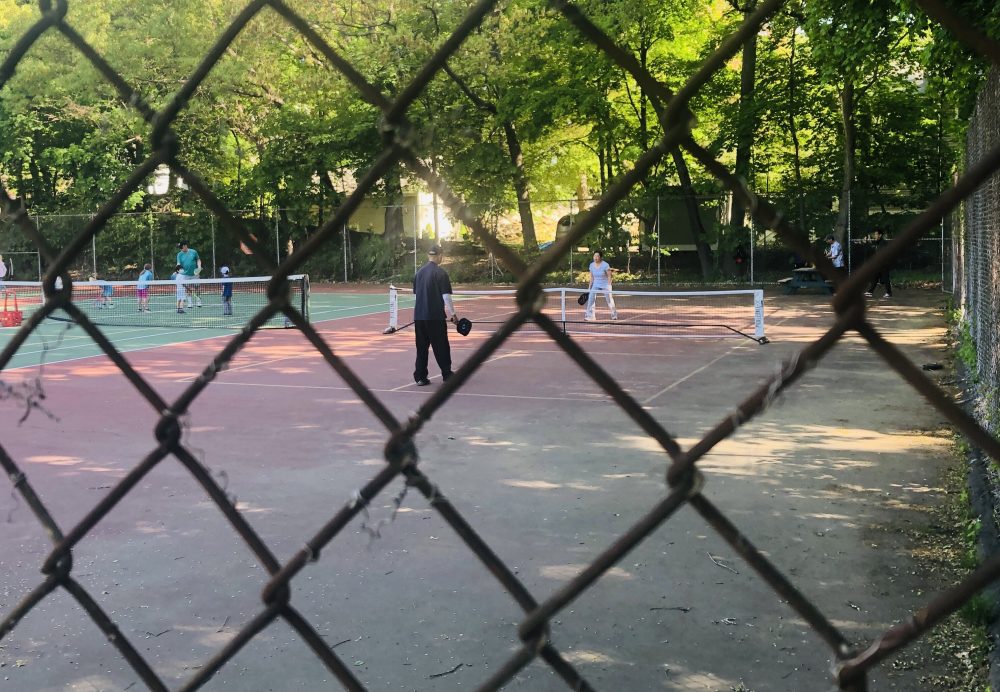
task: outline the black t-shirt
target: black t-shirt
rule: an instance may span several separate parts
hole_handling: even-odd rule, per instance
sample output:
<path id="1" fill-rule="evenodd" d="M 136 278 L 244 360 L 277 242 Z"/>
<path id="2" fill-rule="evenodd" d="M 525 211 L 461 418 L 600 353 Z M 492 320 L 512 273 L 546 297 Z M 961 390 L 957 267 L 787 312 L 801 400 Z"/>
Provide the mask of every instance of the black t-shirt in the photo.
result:
<path id="1" fill-rule="evenodd" d="M 429 261 L 414 274 L 413 286 L 415 297 L 414 320 L 446 320 L 445 306 L 442 294 L 452 294 L 450 279 L 446 271 L 433 262 Z"/>

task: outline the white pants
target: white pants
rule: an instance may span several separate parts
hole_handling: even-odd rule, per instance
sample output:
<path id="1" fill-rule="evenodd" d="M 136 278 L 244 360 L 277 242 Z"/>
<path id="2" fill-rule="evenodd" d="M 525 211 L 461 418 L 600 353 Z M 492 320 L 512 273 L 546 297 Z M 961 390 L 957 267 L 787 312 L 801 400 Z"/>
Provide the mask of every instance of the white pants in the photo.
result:
<path id="1" fill-rule="evenodd" d="M 599 293 L 603 294 L 604 298 L 611 313 L 611 319 L 617 319 L 617 312 L 610 286 L 599 288 L 592 288 L 589 292 L 585 315 L 585 319 L 591 320 L 594 319 L 595 312 L 596 298 Z"/>

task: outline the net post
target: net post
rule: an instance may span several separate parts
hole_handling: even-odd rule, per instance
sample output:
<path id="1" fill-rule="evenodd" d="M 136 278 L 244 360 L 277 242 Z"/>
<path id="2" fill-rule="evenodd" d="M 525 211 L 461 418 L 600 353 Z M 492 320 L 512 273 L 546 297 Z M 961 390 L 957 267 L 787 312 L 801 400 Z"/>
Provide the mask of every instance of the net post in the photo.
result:
<path id="1" fill-rule="evenodd" d="M 308 274 L 304 274 L 301 279 L 301 311 L 306 322 L 310 321 L 309 309 L 310 307 L 310 289 L 309 276 Z"/>
<path id="2" fill-rule="evenodd" d="M 567 289 L 565 288 L 560 289 L 561 313 L 561 319 L 564 330 L 565 330 L 566 320 L 567 322 L 566 309 L 566 297 Z"/>
<path id="3" fill-rule="evenodd" d="M 764 293 L 762 289 L 754 289 L 754 317 L 755 331 L 754 336 L 759 341 L 765 337 L 764 330 Z"/>
<path id="4" fill-rule="evenodd" d="M 388 334 L 394 333 L 399 328 L 398 315 L 398 289 L 394 285 L 390 285 L 389 290 L 389 324 L 383 333 Z"/>

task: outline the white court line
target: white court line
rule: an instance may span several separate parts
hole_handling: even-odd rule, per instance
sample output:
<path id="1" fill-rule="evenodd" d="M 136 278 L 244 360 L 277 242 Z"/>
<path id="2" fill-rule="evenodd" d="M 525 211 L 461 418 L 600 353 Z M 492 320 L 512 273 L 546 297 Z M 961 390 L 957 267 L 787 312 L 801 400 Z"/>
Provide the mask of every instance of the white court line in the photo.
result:
<path id="1" fill-rule="evenodd" d="M 509 353 L 500 355 L 486 360 L 481 366 L 509 357 L 522 353 L 522 351 L 514 351 Z M 415 382 L 412 382 L 386 391 L 394 392 L 401 391 L 408 388 L 417 386 Z M 441 375 L 437 375 L 432 377 L 428 377 L 428 379 L 437 379 Z"/>
<path id="2" fill-rule="evenodd" d="M 505 395 L 463 392 L 459 390 L 453 393 L 453 396 L 533 400 L 591 402 L 602 400 L 597 398 L 563 397 L 551 397 L 520 395 Z M 213 382 L 213 386 L 219 385 L 247 387 L 280 388 L 341 391 L 355 391 L 349 387 L 343 386 L 276 384 L 250 383 L 227 382 L 218 380 Z M 368 391 L 379 393 L 429 394 L 428 390 L 399 388 L 387 389 L 380 389 L 372 388 Z M 405 385 L 409 387 L 414 385 Z"/>
<path id="3" fill-rule="evenodd" d="M 640 402 L 642 405 L 646 405 L 665 393 L 710 367 L 719 361 L 726 357 L 739 348 L 744 348 L 743 344 L 735 346 L 706 364 L 689 373 L 689 374 L 664 388 L 652 396 Z"/>
<path id="4" fill-rule="evenodd" d="M 730 355 L 735 351 L 739 349 L 748 347 L 745 343 L 740 343 L 731 348 L 727 351 L 703 366 L 695 370 L 679 380 L 675 381 L 652 396 L 642 401 L 641 404 L 646 405 L 672 389 L 698 374 L 724 358 Z M 794 316 L 790 315 L 776 324 L 781 324 Z"/>
<path id="5" fill-rule="evenodd" d="M 119 349 L 121 353 L 132 353 L 217 339 L 230 339 L 237 331 L 233 330 L 232 332 L 205 337 L 177 340 L 168 343 L 149 346 L 143 346 L 123 350 Z M 61 358 L 57 360 L 46 360 L 44 364 L 36 363 L 14 367 L 6 368 L 2 372 L 11 372 L 22 369 L 31 368 L 36 368 L 40 365 L 51 366 L 93 358 L 106 357 L 105 352 L 70 358 Z M 210 328 L 200 327 L 193 327 L 177 331 L 164 332 L 114 340 L 115 343 L 131 340 L 137 340 L 153 338 L 175 334 L 189 334 L 194 330 L 204 330 Z M 18 351 L 17 355 L 35 355 L 43 353 L 53 354 L 65 350 L 70 350 L 82 347 L 82 345 L 66 346 L 48 350 L 28 351 Z M 350 315 L 322 320 L 317 322 L 327 322 L 353 318 L 379 313 L 367 313 L 367 315 Z M 91 338 L 90 344 L 96 345 Z M 119 334 L 128 332 L 115 332 Z"/>

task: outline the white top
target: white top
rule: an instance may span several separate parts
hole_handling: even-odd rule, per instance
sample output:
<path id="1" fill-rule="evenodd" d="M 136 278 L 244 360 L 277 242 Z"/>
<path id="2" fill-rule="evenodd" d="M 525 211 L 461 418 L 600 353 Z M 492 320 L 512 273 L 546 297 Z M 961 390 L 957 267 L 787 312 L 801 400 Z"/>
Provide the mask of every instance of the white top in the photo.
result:
<path id="1" fill-rule="evenodd" d="M 7 273 L 7 269 L 6 264 L 4 261 L 0 261 L 0 279 L 4 278 L 5 277 Z"/>
<path id="2" fill-rule="evenodd" d="M 833 240 L 829 248 L 828 256 L 832 261 L 834 267 L 841 268 L 844 266 L 844 260 L 842 246 L 837 240 Z"/>
<path id="3" fill-rule="evenodd" d="M 175 281 L 176 287 L 176 299 L 179 301 L 186 298 L 186 290 L 184 284 L 186 276 L 183 270 L 181 270 L 174 273 L 171 278 Z"/>
<path id="4" fill-rule="evenodd" d="M 609 265 L 606 261 L 602 260 L 599 265 L 595 262 L 591 262 L 589 269 L 591 276 L 592 289 L 605 289 L 609 287 L 610 283 L 610 273 L 611 269 Z"/>

